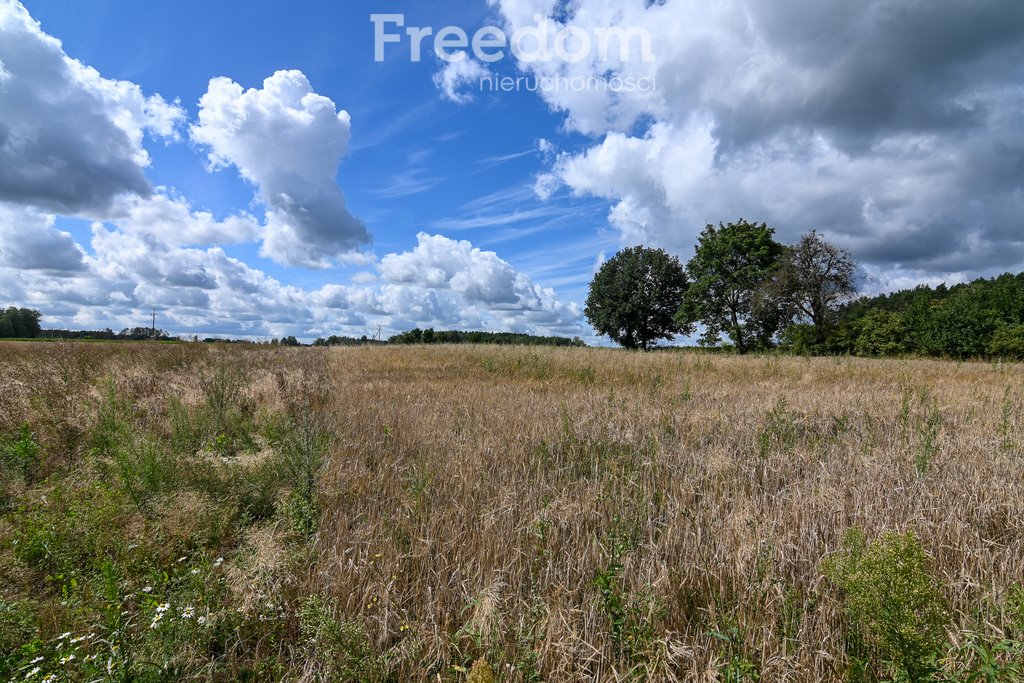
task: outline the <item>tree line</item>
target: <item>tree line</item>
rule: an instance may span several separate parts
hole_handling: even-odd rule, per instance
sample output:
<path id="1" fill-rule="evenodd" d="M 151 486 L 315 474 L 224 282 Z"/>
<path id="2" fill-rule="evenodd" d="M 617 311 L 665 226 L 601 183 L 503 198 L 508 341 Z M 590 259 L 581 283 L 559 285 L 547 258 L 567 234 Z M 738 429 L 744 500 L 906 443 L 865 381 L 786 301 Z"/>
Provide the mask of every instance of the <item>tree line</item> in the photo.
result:
<path id="1" fill-rule="evenodd" d="M 37 337 L 48 339 L 66 339 L 137 341 L 149 340 L 168 341 L 176 339 L 166 331 L 158 328 L 154 330 L 150 327 L 137 326 L 130 328 L 125 328 L 118 332 L 108 328 L 100 330 L 79 330 L 43 329 Z"/>
<path id="2" fill-rule="evenodd" d="M 842 306 L 837 312 L 837 320 L 821 344 L 808 344 L 807 329 L 795 326 L 788 330 L 782 341 L 796 352 L 821 352 L 870 356 L 915 355 L 942 356 L 960 359 L 976 357 L 1006 358 L 1024 360 L 1024 273 L 1003 275 L 948 287 L 944 284 L 934 288 L 923 285 L 911 289 L 854 300 Z"/>
<path id="3" fill-rule="evenodd" d="M 794 244 L 780 244 L 769 225 L 744 221 L 707 226 L 700 235 L 693 257 L 685 264 L 663 250 L 639 246 L 626 249 L 602 265 L 591 284 L 584 314 L 595 330 L 627 348 L 647 349 L 661 340 L 699 333 L 702 346 L 731 348 L 739 353 L 777 348 L 804 354 L 853 354 L 869 356 L 926 355 L 958 358 L 985 357 L 1024 358 L 1024 273 L 948 287 L 925 287 L 872 297 L 858 297 L 859 267 L 850 252 L 826 241 L 814 230 Z"/>
<path id="4" fill-rule="evenodd" d="M 417 328 L 389 337 L 388 343 L 395 344 L 485 344 L 539 346 L 572 347 L 587 346 L 579 337 L 570 338 L 557 336 L 539 336 L 522 333 L 471 331 L 436 331 L 431 328 L 423 330 Z"/>

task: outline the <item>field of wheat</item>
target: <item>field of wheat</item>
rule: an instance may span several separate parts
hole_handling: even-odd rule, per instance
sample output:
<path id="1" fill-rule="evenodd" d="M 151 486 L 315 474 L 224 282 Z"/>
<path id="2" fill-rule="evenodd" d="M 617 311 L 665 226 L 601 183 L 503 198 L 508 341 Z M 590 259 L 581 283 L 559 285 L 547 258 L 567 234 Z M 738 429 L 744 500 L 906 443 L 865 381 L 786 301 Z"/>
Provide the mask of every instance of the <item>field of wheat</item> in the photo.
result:
<path id="1" fill-rule="evenodd" d="M 1024 367 L 1012 364 L 719 355 L 706 353 L 492 347 L 371 347 L 328 349 L 193 345 L 0 344 L 0 680 L 684 681 L 1022 680 L 1024 625 Z"/>

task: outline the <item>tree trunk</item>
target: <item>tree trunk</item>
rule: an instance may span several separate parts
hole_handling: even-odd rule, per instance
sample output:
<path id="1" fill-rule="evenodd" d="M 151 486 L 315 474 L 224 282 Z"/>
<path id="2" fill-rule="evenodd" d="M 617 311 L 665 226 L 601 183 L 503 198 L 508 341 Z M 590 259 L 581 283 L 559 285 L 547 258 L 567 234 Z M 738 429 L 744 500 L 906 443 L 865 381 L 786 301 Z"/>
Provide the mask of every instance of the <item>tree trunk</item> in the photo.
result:
<path id="1" fill-rule="evenodd" d="M 746 354 L 746 349 L 742 329 L 739 324 L 735 309 L 731 309 L 730 313 L 738 354 Z"/>

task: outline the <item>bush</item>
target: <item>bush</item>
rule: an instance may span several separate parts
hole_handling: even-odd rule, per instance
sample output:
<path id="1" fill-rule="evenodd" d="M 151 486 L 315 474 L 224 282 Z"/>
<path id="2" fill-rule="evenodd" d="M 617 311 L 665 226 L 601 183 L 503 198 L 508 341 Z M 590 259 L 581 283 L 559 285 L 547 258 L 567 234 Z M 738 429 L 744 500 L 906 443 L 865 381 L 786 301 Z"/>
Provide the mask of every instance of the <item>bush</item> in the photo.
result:
<path id="1" fill-rule="evenodd" d="M 912 681 L 927 681 L 936 669 L 950 616 L 949 609 L 937 581 L 930 572 L 930 560 L 913 533 L 899 534 L 887 533 L 873 543 L 867 543 L 862 532 L 852 529 L 845 537 L 842 549 L 826 558 L 822 567 L 824 574 L 840 589 L 847 614 L 857 630 L 856 634 L 874 647 L 896 676 Z"/>
<path id="2" fill-rule="evenodd" d="M 1024 325 L 1003 325 L 997 329 L 987 349 L 989 356 L 1018 360 L 1024 360 Z"/>
<path id="3" fill-rule="evenodd" d="M 903 323 L 902 317 L 898 314 L 882 310 L 873 310 L 858 322 L 858 333 L 855 344 L 855 350 L 858 355 L 865 356 L 891 356 L 904 354 L 909 350 L 906 344 L 907 332 Z"/>
<path id="4" fill-rule="evenodd" d="M 814 325 L 798 323 L 787 326 L 780 335 L 780 346 L 783 350 L 802 355 L 809 355 L 814 353 L 820 349 L 817 343 L 817 333 Z"/>

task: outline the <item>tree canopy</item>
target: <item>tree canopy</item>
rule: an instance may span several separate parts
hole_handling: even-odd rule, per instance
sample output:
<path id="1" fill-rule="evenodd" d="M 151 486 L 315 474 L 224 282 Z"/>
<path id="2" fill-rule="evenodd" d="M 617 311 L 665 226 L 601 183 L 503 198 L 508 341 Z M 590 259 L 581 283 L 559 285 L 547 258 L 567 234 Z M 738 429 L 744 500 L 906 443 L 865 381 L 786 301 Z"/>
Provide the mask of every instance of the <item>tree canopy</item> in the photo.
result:
<path id="1" fill-rule="evenodd" d="M 705 330 L 700 342 L 707 345 L 719 344 L 722 333 L 727 334 L 739 353 L 743 353 L 759 346 L 768 346 L 786 320 L 778 301 L 766 294 L 765 287 L 778 265 L 785 248 L 774 239 L 774 230 L 764 223 L 756 224 L 742 219 L 737 222 L 715 226 L 709 223 L 701 234 L 693 256 L 685 268 L 691 284 L 676 318 L 682 327 L 699 322 Z"/>
<path id="2" fill-rule="evenodd" d="M 922 285 L 915 288 L 854 300 L 840 307 L 836 312 L 837 324 L 828 332 L 822 349 L 800 348 L 800 343 L 790 343 L 797 350 L 818 350 L 830 353 L 852 353 L 862 355 L 897 355 L 908 354 L 959 358 L 984 357 L 1024 358 L 1024 273 L 1015 275 L 1006 274 L 990 279 L 981 279 L 948 287 L 943 284 L 934 288 Z M 789 334 L 787 341 L 794 342 L 799 335 Z"/>
<path id="3" fill-rule="evenodd" d="M 791 306 L 790 314 L 810 322 L 815 331 L 815 343 L 820 344 L 825 342 L 826 331 L 835 321 L 837 311 L 841 305 L 856 295 L 858 266 L 849 251 L 838 247 L 824 240 L 815 230 L 801 237 L 798 244 L 784 248 L 770 289 L 775 297 Z"/>
<path id="4" fill-rule="evenodd" d="M 0 310 L 0 338 L 35 338 L 39 336 L 41 331 L 40 322 L 42 315 L 38 310 L 26 308 L 12 307 Z"/>
<path id="5" fill-rule="evenodd" d="M 687 277 L 680 261 L 663 250 L 636 246 L 621 251 L 602 265 L 592 281 L 586 303 L 585 314 L 595 331 L 630 349 L 647 349 L 659 339 L 669 339 L 690 329 L 689 325 L 678 320 L 676 316 L 688 287 Z"/>

